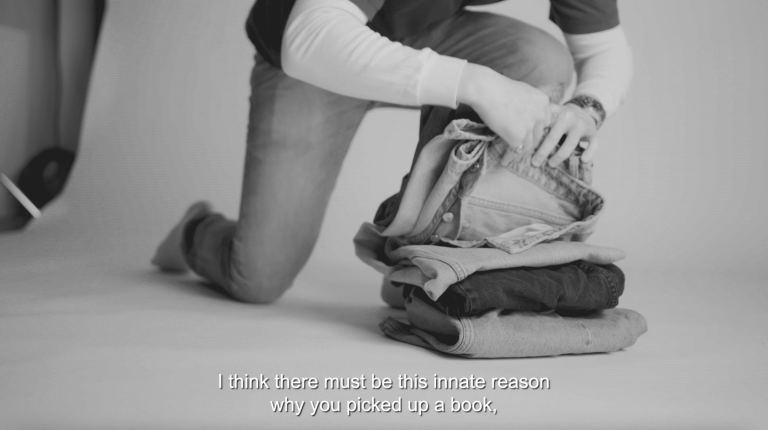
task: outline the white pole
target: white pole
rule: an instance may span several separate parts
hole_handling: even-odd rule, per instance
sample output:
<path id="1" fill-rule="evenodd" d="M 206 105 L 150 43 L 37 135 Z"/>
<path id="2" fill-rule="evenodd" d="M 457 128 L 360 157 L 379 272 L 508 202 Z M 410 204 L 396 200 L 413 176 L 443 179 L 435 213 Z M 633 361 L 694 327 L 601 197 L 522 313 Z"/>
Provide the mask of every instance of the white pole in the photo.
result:
<path id="1" fill-rule="evenodd" d="M 4 174 L 0 173 L 0 181 L 19 201 L 30 213 L 35 219 L 40 218 L 41 214 L 40 210 L 34 205 L 20 189 Z"/>

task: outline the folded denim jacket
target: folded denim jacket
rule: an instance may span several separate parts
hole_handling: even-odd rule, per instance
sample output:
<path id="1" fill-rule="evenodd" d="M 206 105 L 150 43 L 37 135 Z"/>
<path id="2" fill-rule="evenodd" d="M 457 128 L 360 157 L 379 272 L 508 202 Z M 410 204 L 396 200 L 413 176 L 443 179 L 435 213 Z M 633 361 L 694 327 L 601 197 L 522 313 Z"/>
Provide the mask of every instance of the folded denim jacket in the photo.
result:
<path id="1" fill-rule="evenodd" d="M 436 244 L 465 248 L 492 247 L 514 254 L 524 251 L 541 242 L 557 240 L 584 241 L 593 231 L 604 204 L 604 198 L 589 186 L 592 174 L 592 164 L 582 163 L 576 154 L 554 169 L 546 164 L 537 168 L 531 165 L 532 152 L 522 152 L 504 167 L 500 162 L 508 145 L 485 126 L 463 118 L 451 122 L 442 133 L 429 141 L 421 150 L 399 193 L 381 204 L 374 223 L 385 228 L 381 235 L 391 237 L 386 248 L 393 249 L 403 245 Z"/>

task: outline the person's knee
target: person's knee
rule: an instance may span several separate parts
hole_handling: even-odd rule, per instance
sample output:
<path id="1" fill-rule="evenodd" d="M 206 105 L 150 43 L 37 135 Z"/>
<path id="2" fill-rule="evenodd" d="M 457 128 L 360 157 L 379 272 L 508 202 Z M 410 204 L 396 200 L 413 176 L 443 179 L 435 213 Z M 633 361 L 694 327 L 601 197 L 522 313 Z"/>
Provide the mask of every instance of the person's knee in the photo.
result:
<path id="1" fill-rule="evenodd" d="M 516 65 L 504 69 L 499 72 L 513 79 L 521 80 L 545 92 L 553 102 L 558 102 L 564 95 L 573 78 L 574 72 L 573 59 L 565 45 L 547 32 L 533 27 L 516 46 L 519 51 L 514 56 L 516 61 L 520 61 L 521 56 L 527 64 L 521 76 L 520 68 Z"/>
<path id="2" fill-rule="evenodd" d="M 244 273 L 240 272 L 232 277 L 231 288 L 230 292 L 234 298 L 244 302 L 256 304 L 267 304 L 275 302 L 278 299 L 290 288 L 294 281 L 294 277 L 284 273 Z"/>

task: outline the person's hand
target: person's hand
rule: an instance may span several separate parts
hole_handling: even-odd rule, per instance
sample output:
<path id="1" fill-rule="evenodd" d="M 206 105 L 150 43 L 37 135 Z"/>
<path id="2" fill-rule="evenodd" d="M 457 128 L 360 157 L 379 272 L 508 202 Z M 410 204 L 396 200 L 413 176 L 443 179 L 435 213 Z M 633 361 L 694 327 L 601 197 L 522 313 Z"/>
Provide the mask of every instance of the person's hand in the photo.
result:
<path id="1" fill-rule="evenodd" d="M 457 96 L 459 102 L 467 104 L 475 110 L 485 124 L 508 143 L 509 149 L 502 159 L 502 164 L 507 165 L 510 159 L 523 150 L 534 147 L 544 137 L 544 129 L 549 125 L 551 105 L 546 94 L 528 84 L 510 79 L 486 67 L 470 63 L 466 65 L 462 75 Z"/>
<path id="2" fill-rule="evenodd" d="M 595 137 L 597 130 L 595 120 L 581 108 L 573 104 L 567 104 L 560 106 L 552 107 L 553 115 L 553 123 L 548 133 L 532 158 L 531 163 L 538 168 L 543 164 L 560 141 L 566 135 L 564 142 L 556 152 L 549 159 L 548 164 L 552 167 L 556 167 L 571 155 L 579 145 L 586 148 L 581 157 L 582 162 L 589 162 L 597 148 L 597 141 Z"/>

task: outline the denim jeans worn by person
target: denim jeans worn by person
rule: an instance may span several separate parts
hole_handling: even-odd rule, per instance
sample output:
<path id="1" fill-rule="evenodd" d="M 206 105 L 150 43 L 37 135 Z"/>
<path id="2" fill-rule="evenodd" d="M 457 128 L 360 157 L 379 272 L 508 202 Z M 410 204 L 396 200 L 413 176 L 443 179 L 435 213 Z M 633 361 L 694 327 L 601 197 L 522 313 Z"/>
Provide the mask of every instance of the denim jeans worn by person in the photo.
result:
<path id="1" fill-rule="evenodd" d="M 610 309 L 575 318 L 562 316 L 554 312 L 540 313 L 494 309 L 475 316 L 457 316 L 436 307 L 419 288 L 414 288 L 405 303 L 410 325 L 388 317 L 379 326 L 387 336 L 399 341 L 455 355 L 471 358 L 532 357 L 617 351 L 634 344 L 638 337 L 647 331 L 647 325 L 643 316 L 629 309 Z"/>
<path id="2" fill-rule="evenodd" d="M 378 103 L 339 95 L 292 78 L 257 55 L 251 78 L 251 102 L 240 212 L 237 221 L 228 220 L 219 215 L 209 215 L 187 222 L 184 247 L 185 258 L 192 269 L 240 300 L 255 302 L 268 302 L 276 299 L 290 286 L 308 258 L 317 239 L 329 199 L 349 145 L 366 112 Z M 561 100 L 574 72 L 573 61 L 566 47 L 546 32 L 511 18 L 483 12 L 463 11 L 430 27 L 399 42 L 418 49 L 428 47 L 440 54 L 456 57 L 489 67 L 508 77 L 547 91 L 554 103 Z M 422 124 L 430 117 L 445 117 L 441 130 L 457 115 L 456 111 L 442 107 L 424 106 L 422 110 Z M 461 105 L 458 117 L 466 116 L 470 109 Z M 432 134 L 431 130 L 422 127 L 422 133 Z"/>

